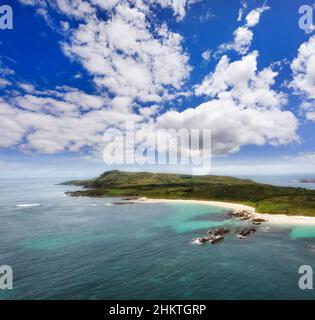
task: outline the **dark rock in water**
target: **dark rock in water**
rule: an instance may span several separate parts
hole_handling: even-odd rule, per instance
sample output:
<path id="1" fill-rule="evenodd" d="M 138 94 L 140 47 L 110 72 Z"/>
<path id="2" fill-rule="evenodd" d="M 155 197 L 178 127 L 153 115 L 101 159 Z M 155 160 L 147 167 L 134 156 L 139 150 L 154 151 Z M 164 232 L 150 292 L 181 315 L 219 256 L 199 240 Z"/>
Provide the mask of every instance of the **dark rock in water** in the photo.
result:
<path id="1" fill-rule="evenodd" d="M 223 236 L 219 235 L 215 236 L 214 236 L 210 238 L 209 242 L 212 244 L 214 244 L 218 242 L 223 240 L 224 238 Z"/>
<path id="2" fill-rule="evenodd" d="M 244 209 L 242 210 L 236 210 L 232 211 L 231 215 L 232 214 L 235 217 L 243 217 L 249 215 L 253 214 L 252 213 L 252 211 Z"/>
<path id="3" fill-rule="evenodd" d="M 214 229 L 209 229 L 207 233 L 209 237 L 210 236 L 220 236 L 226 234 L 230 232 L 230 230 L 226 228 L 218 228 Z"/>
<path id="4" fill-rule="evenodd" d="M 239 238 L 243 239 L 250 235 L 251 234 L 256 232 L 256 228 L 247 228 L 242 230 L 241 230 L 238 235 Z"/>
<path id="5" fill-rule="evenodd" d="M 204 243 L 209 241 L 209 238 L 204 237 L 200 237 L 199 240 L 200 243 Z"/>
<path id="6" fill-rule="evenodd" d="M 218 228 L 214 229 L 210 229 L 208 232 L 207 237 L 201 237 L 198 239 L 200 243 L 210 242 L 212 244 L 216 243 L 224 239 L 223 234 L 229 233 L 230 232 L 229 229 L 225 228 Z"/>
<path id="7" fill-rule="evenodd" d="M 232 214 L 231 215 L 234 217 L 235 217 L 239 218 L 244 217 L 245 213 L 242 211 L 234 211 L 230 213 Z"/>
<path id="8" fill-rule="evenodd" d="M 251 220 L 253 223 L 261 223 L 269 221 L 261 218 L 256 218 Z"/>

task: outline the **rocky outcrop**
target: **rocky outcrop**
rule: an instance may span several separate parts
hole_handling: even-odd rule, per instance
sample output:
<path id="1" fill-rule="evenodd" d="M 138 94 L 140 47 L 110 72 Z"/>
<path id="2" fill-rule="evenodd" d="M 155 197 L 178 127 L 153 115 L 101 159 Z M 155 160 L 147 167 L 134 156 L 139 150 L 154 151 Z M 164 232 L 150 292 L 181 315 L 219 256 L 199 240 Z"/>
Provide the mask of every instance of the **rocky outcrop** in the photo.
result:
<path id="1" fill-rule="evenodd" d="M 240 239 L 245 239 L 249 236 L 257 231 L 257 229 L 251 225 L 260 225 L 261 223 L 268 222 L 268 220 L 261 218 L 255 218 L 254 210 L 241 209 L 243 210 L 235 210 L 229 215 L 233 217 L 238 218 L 242 221 L 248 221 L 247 226 L 249 227 L 236 231 L 236 236 Z M 214 244 L 224 239 L 224 235 L 230 233 L 230 231 L 228 228 L 221 227 L 217 228 L 212 228 L 207 231 L 207 236 L 201 237 L 198 239 L 199 243 L 205 243 L 210 242 L 208 243 Z"/>
<path id="2" fill-rule="evenodd" d="M 242 216 L 241 221 L 244 221 L 252 219 L 253 215 L 247 215 L 243 217 Z"/>
<path id="3" fill-rule="evenodd" d="M 224 227 L 221 228 L 209 229 L 207 233 L 209 237 L 210 236 L 221 236 L 230 232 L 230 230 L 226 228 L 222 228 Z"/>
<path id="4" fill-rule="evenodd" d="M 214 244 L 224 239 L 224 237 L 220 235 L 216 236 L 212 236 L 209 241 L 211 244 Z"/>
<path id="5" fill-rule="evenodd" d="M 243 217 L 247 215 L 251 215 L 253 214 L 253 210 L 247 209 L 236 209 L 232 211 L 232 215 L 235 217 Z"/>
<path id="6" fill-rule="evenodd" d="M 255 225 L 259 225 L 262 223 L 267 222 L 269 221 L 261 218 L 255 218 L 254 214 L 254 210 L 246 209 L 240 209 L 242 210 L 236 209 L 238 210 L 235 210 L 231 213 L 232 217 L 239 218 L 240 218 L 241 221 L 249 221 L 253 224 Z"/>
<path id="7" fill-rule="evenodd" d="M 207 237 L 201 237 L 198 239 L 200 243 L 204 243 L 209 241 L 209 238 Z"/>
<path id="8" fill-rule="evenodd" d="M 240 218 L 242 221 L 252 219 L 254 217 L 253 212 L 253 210 L 241 209 L 242 210 L 237 209 L 237 210 L 232 211 L 231 215 L 236 218 Z"/>
<path id="9" fill-rule="evenodd" d="M 246 228 L 242 230 L 241 230 L 238 234 L 237 236 L 241 239 L 245 239 L 246 238 L 250 235 L 256 232 L 256 228 Z"/>
<path id="10" fill-rule="evenodd" d="M 300 182 L 303 183 L 315 183 L 315 179 L 300 179 Z"/>
<path id="11" fill-rule="evenodd" d="M 250 221 L 255 225 L 260 225 L 262 223 L 267 222 L 269 221 L 261 218 L 255 218 Z"/>
<path id="12" fill-rule="evenodd" d="M 222 227 L 221 228 L 217 228 L 209 229 L 206 236 L 198 238 L 198 242 L 202 244 L 205 243 L 209 243 L 214 244 L 224 239 L 224 235 L 230 233 L 230 229 Z M 238 239 L 245 239 L 249 236 L 257 231 L 258 230 L 254 227 L 247 227 L 249 228 L 244 228 L 240 230 L 237 234 Z M 263 219 L 258 219 L 258 218 L 254 220 L 259 220 L 255 223 L 261 223 Z"/>
<path id="13" fill-rule="evenodd" d="M 208 242 L 212 244 L 214 244 L 224 239 L 223 235 L 229 233 L 230 231 L 229 229 L 225 228 L 216 228 L 214 229 L 209 229 L 206 237 L 201 237 L 197 240 L 199 240 L 199 243 L 204 243 Z"/>

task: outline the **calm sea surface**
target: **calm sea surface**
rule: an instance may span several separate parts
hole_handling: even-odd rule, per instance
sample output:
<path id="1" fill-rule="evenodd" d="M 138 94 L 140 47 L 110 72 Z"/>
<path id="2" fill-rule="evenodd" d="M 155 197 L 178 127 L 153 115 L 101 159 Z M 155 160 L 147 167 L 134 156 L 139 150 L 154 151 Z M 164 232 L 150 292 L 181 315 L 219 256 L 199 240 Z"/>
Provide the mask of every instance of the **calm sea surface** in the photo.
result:
<path id="1" fill-rule="evenodd" d="M 63 179 L 0 180 L 0 265 L 11 265 L 14 272 L 14 290 L 0 292 L 0 299 L 284 299 L 315 299 L 315 291 L 301 291 L 298 286 L 298 267 L 307 264 L 315 268 L 315 228 L 297 226 L 293 227 L 284 226 L 272 227 L 261 226 L 257 233 L 245 240 L 238 240 L 233 233 L 225 237 L 224 241 L 215 245 L 195 245 L 192 240 L 204 234 L 209 227 L 225 225 L 236 231 L 241 223 L 229 219 L 227 211 L 215 207 L 187 204 L 162 204 L 110 205 L 119 199 L 70 198 L 65 196 L 64 191 L 78 189 L 74 187 L 55 185 Z M 297 178 L 283 177 L 257 180 L 263 182 L 286 185 L 299 185 Z"/>

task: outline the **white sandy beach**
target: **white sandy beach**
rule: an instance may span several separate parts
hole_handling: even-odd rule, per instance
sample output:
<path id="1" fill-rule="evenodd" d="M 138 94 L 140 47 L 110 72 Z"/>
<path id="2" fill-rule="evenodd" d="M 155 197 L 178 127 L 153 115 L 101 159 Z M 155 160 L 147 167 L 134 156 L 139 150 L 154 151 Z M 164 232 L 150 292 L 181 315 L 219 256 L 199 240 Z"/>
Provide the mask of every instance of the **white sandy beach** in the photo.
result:
<path id="1" fill-rule="evenodd" d="M 288 225 L 308 225 L 315 226 L 315 217 L 299 216 L 294 216 L 275 214 L 264 214 L 255 212 L 255 208 L 248 206 L 240 204 L 224 202 L 214 201 L 192 200 L 186 200 L 178 199 L 174 200 L 170 199 L 151 199 L 144 197 L 132 201 L 134 202 L 147 203 L 178 203 L 183 202 L 195 204 L 200 204 L 213 206 L 222 208 L 231 209 L 239 211 L 245 210 L 249 211 L 254 214 L 255 218 L 261 218 L 269 221 L 267 223 L 275 224 Z"/>

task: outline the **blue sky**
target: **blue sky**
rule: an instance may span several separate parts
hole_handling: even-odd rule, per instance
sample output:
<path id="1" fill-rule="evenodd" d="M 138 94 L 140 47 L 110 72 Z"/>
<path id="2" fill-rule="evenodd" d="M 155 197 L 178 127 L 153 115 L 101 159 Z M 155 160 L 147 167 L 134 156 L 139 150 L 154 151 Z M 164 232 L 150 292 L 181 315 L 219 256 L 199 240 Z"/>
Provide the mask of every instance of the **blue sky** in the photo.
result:
<path id="1" fill-rule="evenodd" d="M 0 170 L 7 176 L 55 175 L 88 176 L 113 168 L 102 161 L 102 133 L 109 127 L 118 127 L 126 120 L 134 120 L 139 128 L 210 128 L 212 132 L 213 173 L 225 174 L 288 173 L 313 173 L 315 168 L 314 130 L 315 126 L 315 39 L 312 29 L 306 32 L 299 28 L 299 6 L 307 4 L 314 5 L 313 1 L 282 1 L 186 0 L 92 0 L 86 1 L 10 0 L 14 15 L 14 30 L 0 30 Z M 161 171 L 185 171 L 185 168 L 147 166 L 146 170 Z M 138 170 L 137 165 L 124 168 Z"/>

